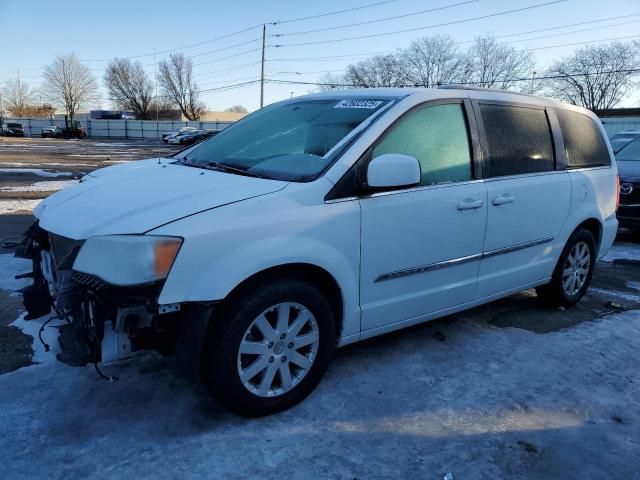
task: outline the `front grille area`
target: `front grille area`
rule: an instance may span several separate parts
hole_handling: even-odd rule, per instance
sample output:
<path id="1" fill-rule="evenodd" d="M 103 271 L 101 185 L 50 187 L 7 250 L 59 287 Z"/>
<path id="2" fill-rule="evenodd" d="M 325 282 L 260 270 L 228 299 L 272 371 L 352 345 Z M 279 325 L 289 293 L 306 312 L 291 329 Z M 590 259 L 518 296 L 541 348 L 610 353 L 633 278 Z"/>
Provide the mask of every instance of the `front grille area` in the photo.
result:
<path id="1" fill-rule="evenodd" d="M 50 233 L 49 234 L 50 251 L 53 258 L 54 266 L 53 264 L 55 270 L 66 270 L 71 268 L 76 257 L 84 241 L 82 240 L 75 240 L 54 234 Z"/>
<path id="2" fill-rule="evenodd" d="M 95 276 L 79 272 L 74 271 L 71 276 L 71 280 L 76 283 L 97 292 L 104 288 L 106 286 L 105 282 Z"/>
<path id="3" fill-rule="evenodd" d="M 621 205 L 640 204 L 640 183 L 631 182 L 627 182 L 621 179 L 620 184 L 620 201 Z M 630 189 L 628 188 L 632 189 L 630 193 L 622 193 Z"/>

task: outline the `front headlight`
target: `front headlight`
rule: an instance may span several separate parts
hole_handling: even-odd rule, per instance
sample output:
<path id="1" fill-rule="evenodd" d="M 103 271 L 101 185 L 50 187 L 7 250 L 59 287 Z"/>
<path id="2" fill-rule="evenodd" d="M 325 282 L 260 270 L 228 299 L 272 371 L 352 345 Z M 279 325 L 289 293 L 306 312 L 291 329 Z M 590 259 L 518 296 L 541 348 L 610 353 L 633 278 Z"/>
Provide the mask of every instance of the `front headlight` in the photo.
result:
<path id="1" fill-rule="evenodd" d="M 180 247 L 182 242 L 182 238 L 144 235 L 108 235 L 91 237 L 85 241 L 76 258 L 73 267 L 76 271 L 96 276 L 108 283 L 119 286 L 136 285 L 148 283 L 166 278 Z"/>

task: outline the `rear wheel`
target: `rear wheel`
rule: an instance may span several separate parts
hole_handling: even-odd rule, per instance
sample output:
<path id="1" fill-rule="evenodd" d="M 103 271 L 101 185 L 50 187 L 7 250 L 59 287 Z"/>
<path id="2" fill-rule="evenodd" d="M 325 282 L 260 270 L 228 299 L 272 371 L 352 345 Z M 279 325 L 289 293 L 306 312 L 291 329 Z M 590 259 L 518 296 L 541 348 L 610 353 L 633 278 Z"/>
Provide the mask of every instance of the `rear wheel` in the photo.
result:
<path id="1" fill-rule="evenodd" d="M 312 284 L 302 280 L 279 280 L 256 287 L 230 299 L 229 306 L 221 311 L 220 318 L 213 318 L 214 326 L 210 332 L 203 368 L 204 378 L 214 396 L 225 406 L 238 414 L 248 416 L 259 416 L 274 413 L 291 407 L 304 399 L 319 383 L 329 364 L 335 341 L 335 324 L 331 307 L 322 293 Z"/>
<path id="2" fill-rule="evenodd" d="M 596 242 L 591 232 L 581 227 L 573 233 L 565 246 L 556 266 L 550 283 L 536 289 L 539 297 L 548 304 L 552 306 L 571 306 L 578 302 L 587 291 L 592 277 L 596 259 Z"/>

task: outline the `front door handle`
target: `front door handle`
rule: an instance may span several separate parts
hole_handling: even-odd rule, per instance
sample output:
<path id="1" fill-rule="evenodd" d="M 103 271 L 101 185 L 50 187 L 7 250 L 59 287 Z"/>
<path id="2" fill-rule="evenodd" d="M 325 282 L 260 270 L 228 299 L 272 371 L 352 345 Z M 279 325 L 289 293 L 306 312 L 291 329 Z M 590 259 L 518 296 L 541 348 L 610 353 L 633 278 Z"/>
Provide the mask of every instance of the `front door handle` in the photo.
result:
<path id="1" fill-rule="evenodd" d="M 465 210 L 476 209 L 482 207 L 484 202 L 481 200 L 469 199 L 465 199 L 457 204 L 457 209 L 460 210 Z"/>
<path id="2" fill-rule="evenodd" d="M 492 204 L 496 206 L 499 206 L 507 204 L 514 202 L 515 198 L 512 194 L 507 193 L 499 196 L 492 199 Z"/>

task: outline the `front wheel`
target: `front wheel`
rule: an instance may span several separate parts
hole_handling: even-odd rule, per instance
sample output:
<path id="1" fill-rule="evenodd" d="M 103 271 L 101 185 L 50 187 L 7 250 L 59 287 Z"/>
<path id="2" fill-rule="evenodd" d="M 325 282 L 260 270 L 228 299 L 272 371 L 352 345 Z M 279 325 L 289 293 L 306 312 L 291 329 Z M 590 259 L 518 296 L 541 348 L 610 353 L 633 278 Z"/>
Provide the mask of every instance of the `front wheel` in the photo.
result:
<path id="1" fill-rule="evenodd" d="M 543 301 L 551 306 L 572 306 L 582 298 L 588 289 L 594 270 L 596 259 L 596 242 L 591 232 L 586 229 L 582 228 L 575 231 L 568 240 L 561 254 L 555 269 L 550 283 L 536 289 L 538 295 Z"/>
<path id="2" fill-rule="evenodd" d="M 250 416 L 261 416 L 287 409 L 300 402 L 313 391 L 328 368 L 335 341 L 335 322 L 330 304 L 320 290 L 305 280 L 272 280 L 229 299 L 227 306 L 220 313 L 220 318 L 213 318 L 204 358 L 203 376 L 212 393 L 224 406 L 241 415 Z"/>

